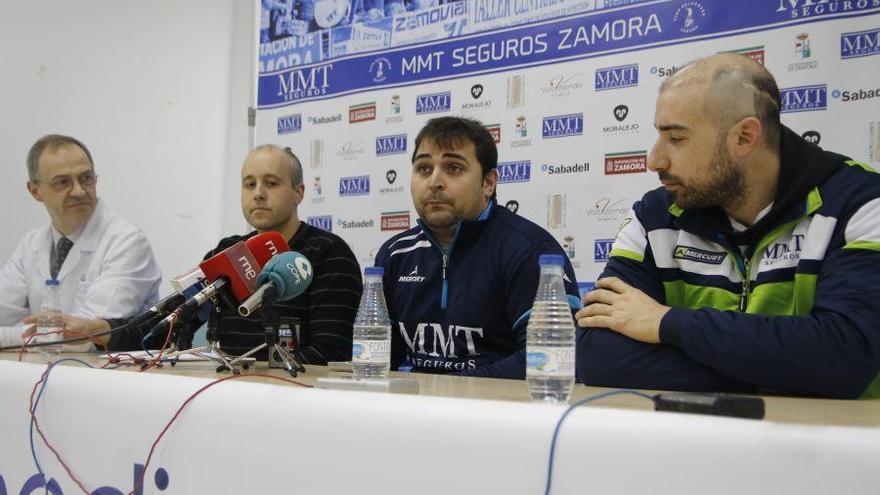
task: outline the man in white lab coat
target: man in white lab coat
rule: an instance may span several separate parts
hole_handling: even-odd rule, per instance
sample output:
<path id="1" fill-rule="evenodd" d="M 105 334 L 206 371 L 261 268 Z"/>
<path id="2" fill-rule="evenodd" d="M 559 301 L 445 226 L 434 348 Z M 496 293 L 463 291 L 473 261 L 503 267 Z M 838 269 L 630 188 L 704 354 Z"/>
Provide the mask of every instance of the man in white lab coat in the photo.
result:
<path id="1" fill-rule="evenodd" d="M 46 279 L 56 278 L 59 282 L 59 302 L 68 328 L 86 332 L 109 327 L 104 320 L 131 316 L 148 307 L 157 300 L 161 274 L 147 239 L 141 231 L 124 219 L 110 212 L 104 202 L 97 198 L 96 187 L 97 179 L 91 154 L 81 142 L 68 136 L 47 135 L 37 141 L 30 149 L 27 160 L 29 178 L 27 188 L 32 197 L 45 205 L 51 221 L 50 225 L 30 231 L 20 242 L 12 256 L 0 270 L 0 325 L 12 325 L 24 320 L 31 322 L 43 304 Z"/>

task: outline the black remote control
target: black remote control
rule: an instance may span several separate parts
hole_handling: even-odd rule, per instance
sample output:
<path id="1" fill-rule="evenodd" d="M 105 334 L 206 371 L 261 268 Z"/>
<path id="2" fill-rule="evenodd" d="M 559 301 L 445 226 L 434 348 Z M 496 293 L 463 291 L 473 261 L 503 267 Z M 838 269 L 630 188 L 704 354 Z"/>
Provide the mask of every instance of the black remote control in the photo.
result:
<path id="1" fill-rule="evenodd" d="M 659 394 L 654 398 L 655 410 L 703 414 L 755 419 L 763 419 L 765 412 L 765 405 L 763 399 L 759 397 L 736 395 L 721 393 L 690 393 L 668 392 Z"/>

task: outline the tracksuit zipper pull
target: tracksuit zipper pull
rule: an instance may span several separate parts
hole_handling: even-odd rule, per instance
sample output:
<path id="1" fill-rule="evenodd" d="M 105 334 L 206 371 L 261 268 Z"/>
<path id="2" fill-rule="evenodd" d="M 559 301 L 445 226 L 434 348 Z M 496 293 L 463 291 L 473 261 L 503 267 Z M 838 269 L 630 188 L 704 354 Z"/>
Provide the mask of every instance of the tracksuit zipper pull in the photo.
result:
<path id="1" fill-rule="evenodd" d="M 742 291 L 740 299 L 740 306 L 739 308 L 740 312 L 746 312 L 748 304 L 748 300 L 750 285 L 749 263 L 749 259 L 744 257 L 743 260 L 744 262 L 745 272 L 743 275 Z"/>

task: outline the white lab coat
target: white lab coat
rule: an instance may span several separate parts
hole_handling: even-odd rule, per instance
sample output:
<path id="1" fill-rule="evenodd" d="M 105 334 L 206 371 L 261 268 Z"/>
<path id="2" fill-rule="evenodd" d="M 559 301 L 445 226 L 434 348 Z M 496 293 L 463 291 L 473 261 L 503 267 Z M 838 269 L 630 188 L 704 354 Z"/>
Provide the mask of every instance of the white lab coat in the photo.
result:
<path id="1" fill-rule="evenodd" d="M 99 200 L 95 212 L 85 225 L 79 238 L 72 247 L 58 274 L 60 307 L 63 313 L 84 318 L 122 318 L 131 316 L 147 308 L 157 300 L 161 274 L 147 239 L 139 229 L 124 219 L 110 212 L 103 201 Z M 51 225 L 26 233 L 9 260 L 0 270 L 0 325 L 14 325 L 25 317 L 38 312 L 43 302 L 45 291 L 45 281 L 50 278 L 49 264 L 52 239 Z"/>

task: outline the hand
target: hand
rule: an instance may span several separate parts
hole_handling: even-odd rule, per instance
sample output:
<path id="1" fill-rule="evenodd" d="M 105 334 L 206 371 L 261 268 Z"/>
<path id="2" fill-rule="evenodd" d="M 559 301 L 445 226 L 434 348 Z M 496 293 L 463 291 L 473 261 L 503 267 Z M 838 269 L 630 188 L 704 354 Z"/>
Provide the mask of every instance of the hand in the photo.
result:
<path id="1" fill-rule="evenodd" d="M 62 315 L 62 319 L 64 323 L 64 339 L 75 338 L 86 336 L 92 336 L 98 333 L 110 330 L 110 325 L 106 320 L 98 319 L 88 319 L 67 315 Z M 35 324 L 23 332 L 22 337 L 25 338 L 35 333 L 35 326 L 38 316 L 35 315 L 24 318 L 21 323 L 28 324 Z M 103 335 L 105 336 L 93 337 L 93 340 L 106 345 L 109 340 L 109 335 Z"/>
<path id="2" fill-rule="evenodd" d="M 583 300 L 585 307 L 576 313 L 577 322 L 582 327 L 598 327 L 610 329 L 638 341 L 655 344 L 660 343 L 659 334 L 660 323 L 663 317 L 671 308 L 660 304 L 643 292 L 614 277 L 598 279 L 595 289 L 584 296 Z"/>

